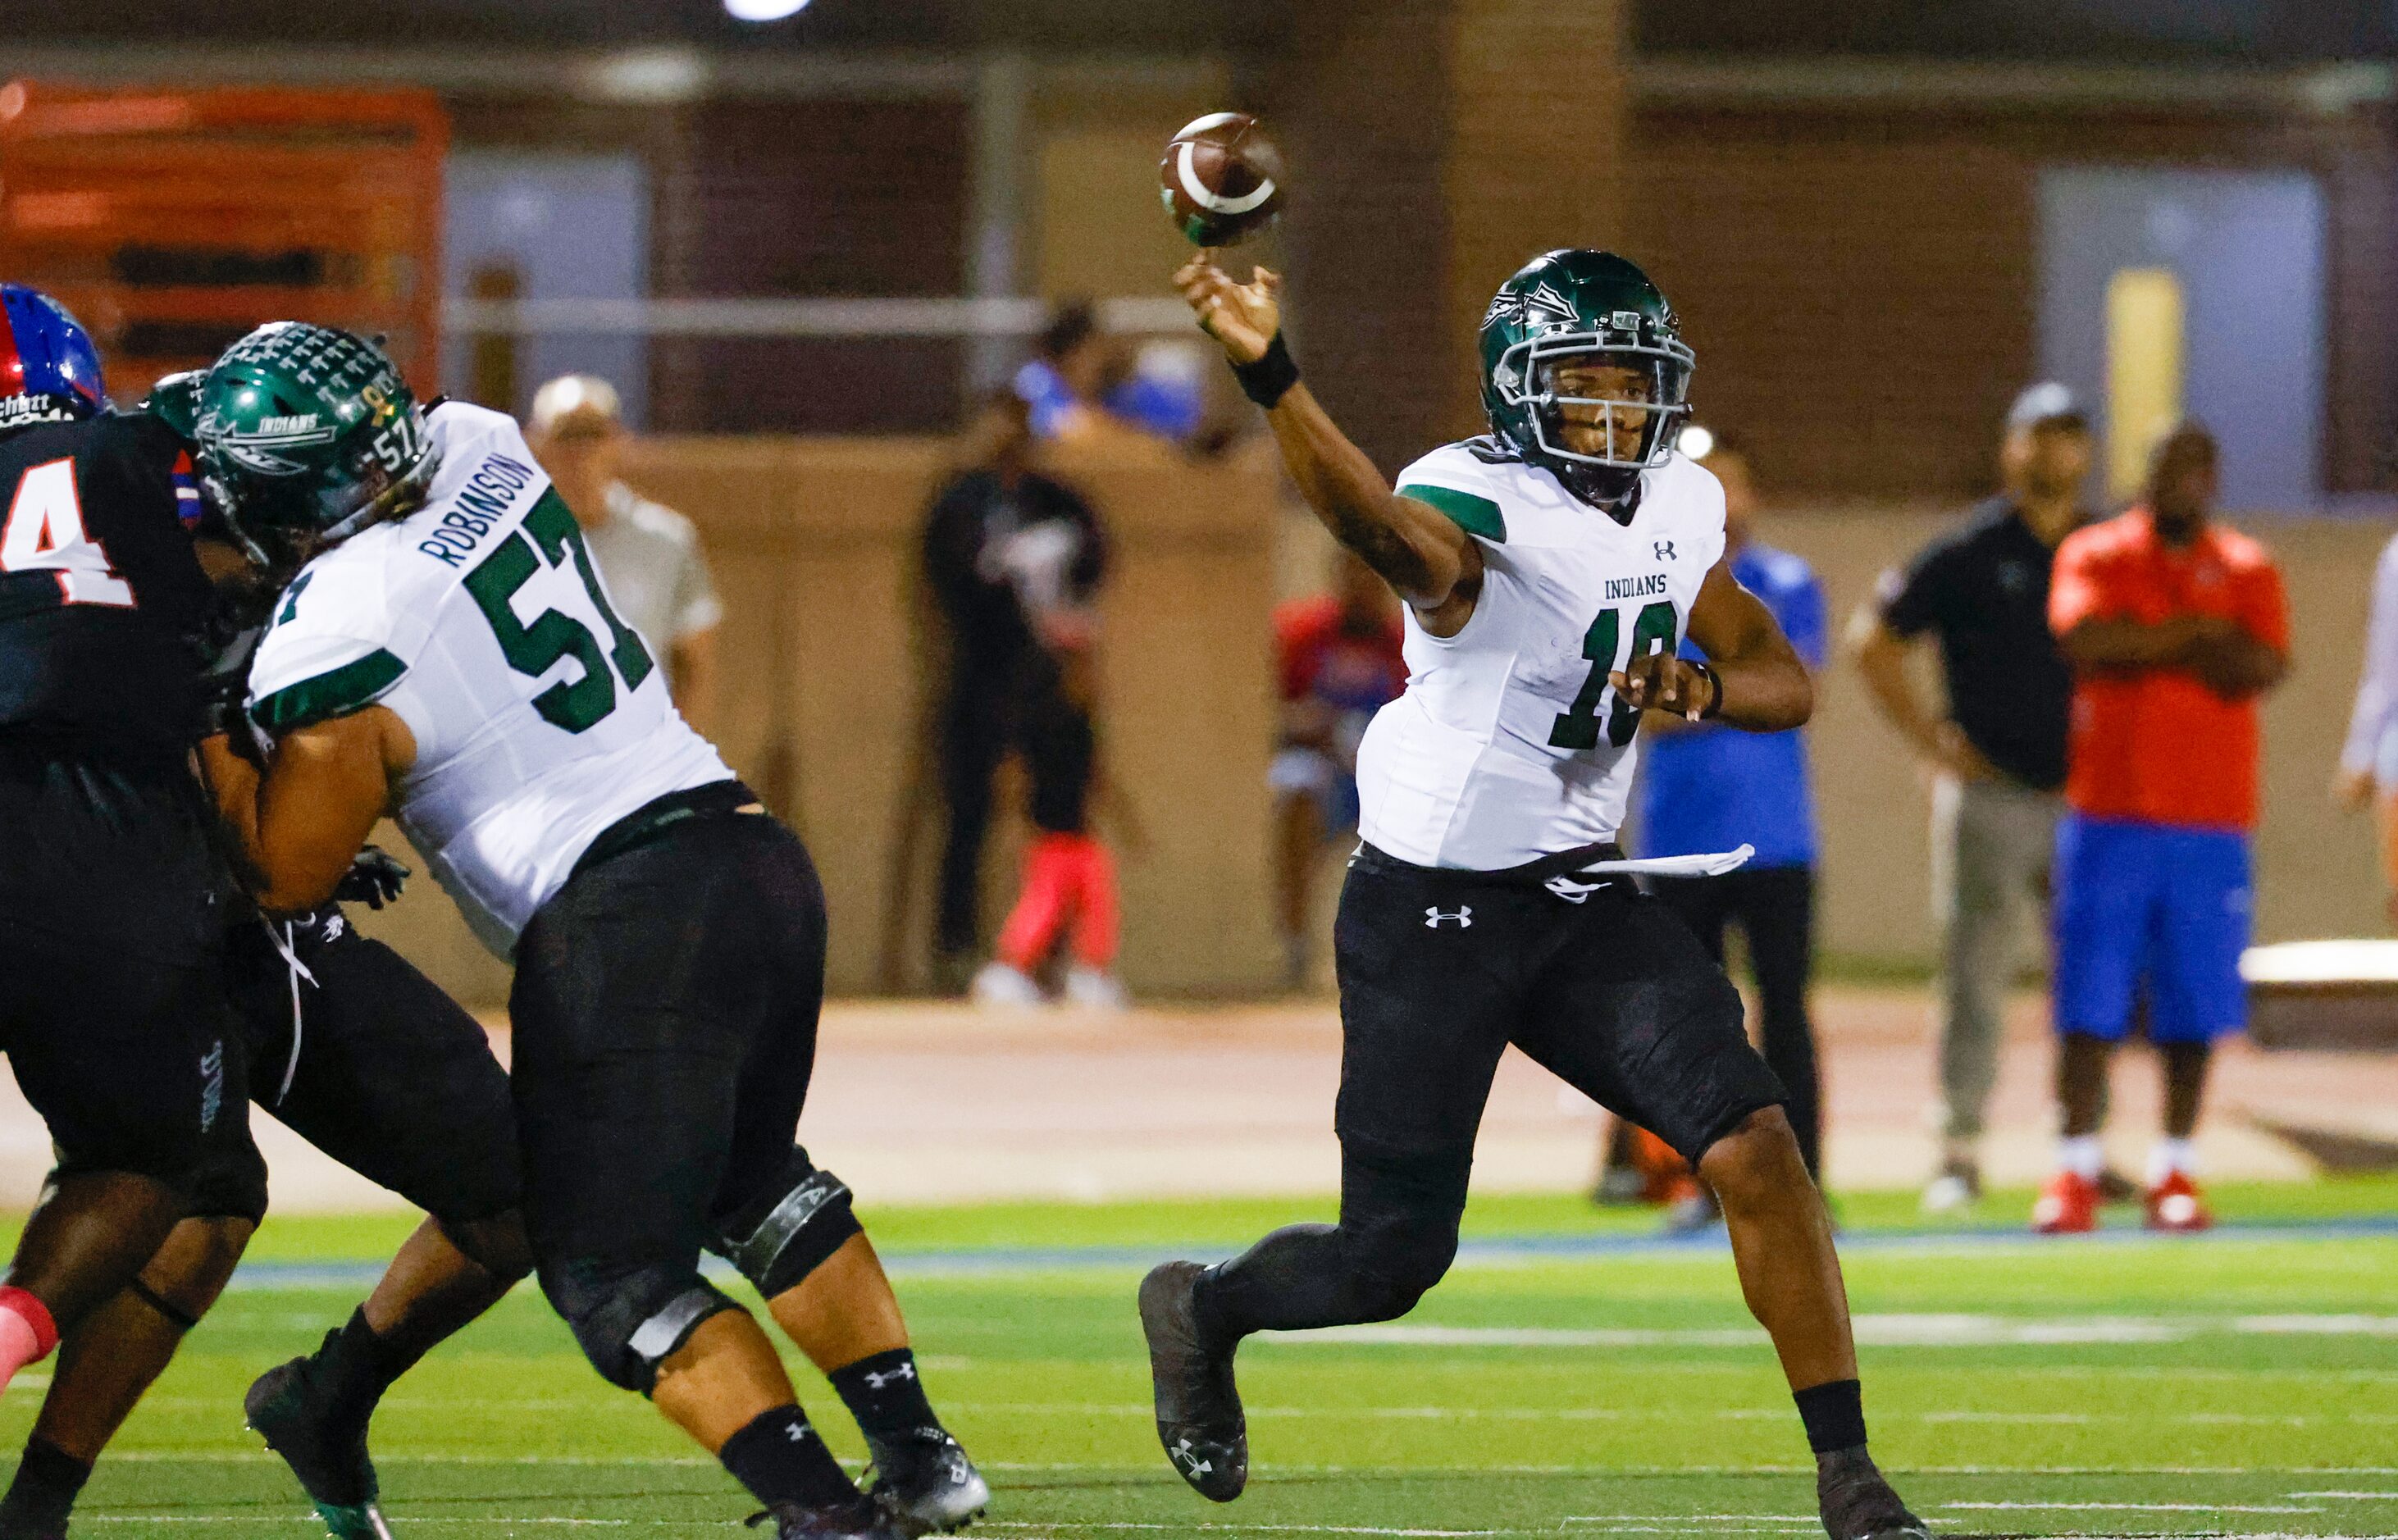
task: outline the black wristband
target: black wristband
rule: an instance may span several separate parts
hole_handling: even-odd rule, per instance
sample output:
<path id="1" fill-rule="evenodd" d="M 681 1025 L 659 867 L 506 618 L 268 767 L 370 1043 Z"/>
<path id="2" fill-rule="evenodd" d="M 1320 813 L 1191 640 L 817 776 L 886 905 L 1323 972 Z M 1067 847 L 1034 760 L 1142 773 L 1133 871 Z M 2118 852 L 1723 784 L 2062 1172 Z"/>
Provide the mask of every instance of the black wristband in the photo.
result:
<path id="1" fill-rule="evenodd" d="M 1234 362 L 1231 367 L 1245 395 L 1263 409 L 1271 411 L 1300 380 L 1300 372 L 1278 329 L 1260 358 L 1246 364 Z"/>
<path id="2" fill-rule="evenodd" d="M 1706 680 L 1710 687 L 1710 698 L 1708 704 L 1699 714 L 1699 720 L 1712 720 L 1719 715 L 1723 705 L 1723 684 L 1719 675 L 1704 660 L 1690 660 L 1690 666 Z"/>

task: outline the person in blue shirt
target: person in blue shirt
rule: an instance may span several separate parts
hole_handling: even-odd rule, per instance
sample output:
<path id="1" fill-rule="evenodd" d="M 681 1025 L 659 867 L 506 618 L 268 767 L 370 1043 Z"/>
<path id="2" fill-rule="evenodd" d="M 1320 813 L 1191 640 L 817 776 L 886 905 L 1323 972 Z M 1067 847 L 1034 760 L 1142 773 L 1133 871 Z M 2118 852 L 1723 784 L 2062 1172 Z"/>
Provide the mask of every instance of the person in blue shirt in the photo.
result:
<path id="1" fill-rule="evenodd" d="M 1729 926 L 1742 929 L 1760 1001 L 1762 1053 L 1791 1093 L 1788 1114 L 1810 1171 L 1821 1175 L 1821 1093 L 1809 1002 L 1812 965 L 1816 829 L 1803 729 L 1761 736 L 1651 712 L 1644 723 L 1637 826 L 1640 854 L 1646 857 L 1709 853 L 1752 844 L 1757 853 L 1744 868 L 1718 877 L 1655 879 L 1651 890 L 1678 912 L 1720 963 Z M 1754 538 L 1758 495 L 1749 461 L 1738 447 L 1718 436 L 1698 458 L 1724 484 L 1729 567 L 1734 577 L 1765 603 L 1811 669 L 1821 669 L 1825 647 L 1825 605 L 1821 585 L 1806 561 Z M 1701 655 L 1695 643 L 1684 642 L 1685 656 Z"/>

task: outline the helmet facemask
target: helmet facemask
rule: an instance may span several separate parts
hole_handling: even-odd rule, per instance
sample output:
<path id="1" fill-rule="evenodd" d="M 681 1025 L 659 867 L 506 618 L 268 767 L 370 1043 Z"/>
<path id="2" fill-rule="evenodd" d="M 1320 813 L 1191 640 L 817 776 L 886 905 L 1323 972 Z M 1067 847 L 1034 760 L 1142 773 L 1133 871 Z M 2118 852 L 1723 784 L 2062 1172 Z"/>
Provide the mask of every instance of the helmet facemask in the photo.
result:
<path id="1" fill-rule="evenodd" d="M 1555 473 L 1570 490 L 1589 500 L 1613 502 L 1630 491 L 1644 470 L 1666 464 L 1689 407 L 1686 397 L 1695 357 L 1688 346 L 1669 336 L 1652 344 L 1638 343 L 1633 333 L 1586 331 L 1551 332 L 1516 344 L 1503 353 L 1490 381 L 1503 405 L 1519 409 L 1532 442 L 1517 445 L 1527 458 Z M 1640 385 L 1611 395 L 1566 395 L 1556 378 L 1563 371 L 1595 366 L 1627 371 L 1640 380 Z M 1576 450 L 1569 444 L 1576 427 L 1595 429 L 1603 448 Z"/>
<path id="2" fill-rule="evenodd" d="M 376 523 L 405 515 L 421 504 L 435 467 L 433 456 L 425 453 L 408 471 L 397 472 L 375 461 L 369 451 L 354 475 L 328 474 L 275 477 L 209 465 L 199 477 L 205 498 L 219 511 L 247 557 L 263 567 L 294 571 L 316 552 L 338 543 Z"/>
<path id="3" fill-rule="evenodd" d="M 267 446 L 220 434 L 213 424 L 204 424 L 200 459 L 203 494 L 219 509 L 248 557 L 263 567 L 295 569 L 314 554 L 374 524 L 411 513 L 423 503 L 438 461 L 420 412 L 411 402 L 373 436 L 354 442 L 336 463 L 315 467 Z"/>

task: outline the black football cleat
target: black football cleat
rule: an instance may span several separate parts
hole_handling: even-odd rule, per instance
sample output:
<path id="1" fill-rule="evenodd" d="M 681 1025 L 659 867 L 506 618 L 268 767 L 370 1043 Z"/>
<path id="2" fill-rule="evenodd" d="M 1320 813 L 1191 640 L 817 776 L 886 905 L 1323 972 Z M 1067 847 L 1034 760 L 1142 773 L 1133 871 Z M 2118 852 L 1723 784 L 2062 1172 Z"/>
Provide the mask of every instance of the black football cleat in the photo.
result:
<path id="1" fill-rule="evenodd" d="M 914 1533 L 899 1525 L 880 1505 L 862 1495 L 832 1508 L 808 1508 L 795 1503 L 779 1503 L 746 1520 L 749 1528 L 773 1523 L 776 1540 L 913 1540 Z"/>
<path id="2" fill-rule="evenodd" d="M 1203 1269 L 1199 1263 L 1179 1261 L 1161 1264 L 1147 1275 L 1138 1290 L 1138 1308 L 1151 1356 L 1157 1430 L 1169 1461 L 1189 1485 L 1208 1500 L 1224 1504 L 1240 1496 L 1246 1486 L 1248 1461 L 1245 1417 L 1233 1378 L 1232 1352 L 1215 1352 L 1203 1344 L 1195 1317 L 1193 1290 Z"/>
<path id="3" fill-rule="evenodd" d="M 1829 1540 L 1931 1540 L 1928 1526 L 1907 1508 L 1862 1447 L 1825 1454 L 1818 1458 L 1818 1492 L 1821 1518 Z"/>
<path id="4" fill-rule="evenodd" d="M 333 1417 L 324 1406 L 311 1375 L 312 1359 L 297 1358 L 266 1372 L 251 1385 L 243 1401 L 248 1423 L 285 1462 L 311 1499 L 333 1540 L 392 1540 L 392 1532 L 378 1506 L 378 1481 L 369 1454 L 365 1422 Z"/>
<path id="5" fill-rule="evenodd" d="M 895 1439 L 866 1438 L 876 1479 L 868 1493 L 914 1535 L 957 1531 L 980 1515 L 990 1502 L 990 1488 L 956 1439 L 941 1426 L 916 1427 Z"/>

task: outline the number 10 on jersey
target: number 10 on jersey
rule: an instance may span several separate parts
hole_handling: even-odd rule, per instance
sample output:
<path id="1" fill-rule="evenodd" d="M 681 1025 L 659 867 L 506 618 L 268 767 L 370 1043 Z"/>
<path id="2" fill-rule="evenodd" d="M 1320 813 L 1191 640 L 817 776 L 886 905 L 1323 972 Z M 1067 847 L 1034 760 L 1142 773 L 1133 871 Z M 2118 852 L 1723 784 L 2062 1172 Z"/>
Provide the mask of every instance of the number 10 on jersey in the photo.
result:
<path id="1" fill-rule="evenodd" d="M 1609 672 L 1627 667 L 1632 659 L 1655 650 L 1672 652 L 1677 641 L 1678 616 L 1672 602 L 1660 600 L 1643 606 L 1632 624 L 1629 647 L 1620 654 L 1623 612 L 1614 608 L 1602 611 L 1586 630 L 1582 654 L 1593 666 L 1569 711 L 1556 715 L 1548 741 L 1551 747 L 1578 750 L 1596 749 L 1599 739 L 1598 707 L 1604 697 L 1610 705 L 1606 727 L 1607 743 L 1620 749 L 1631 743 L 1638 729 L 1641 711 L 1611 692 Z"/>

